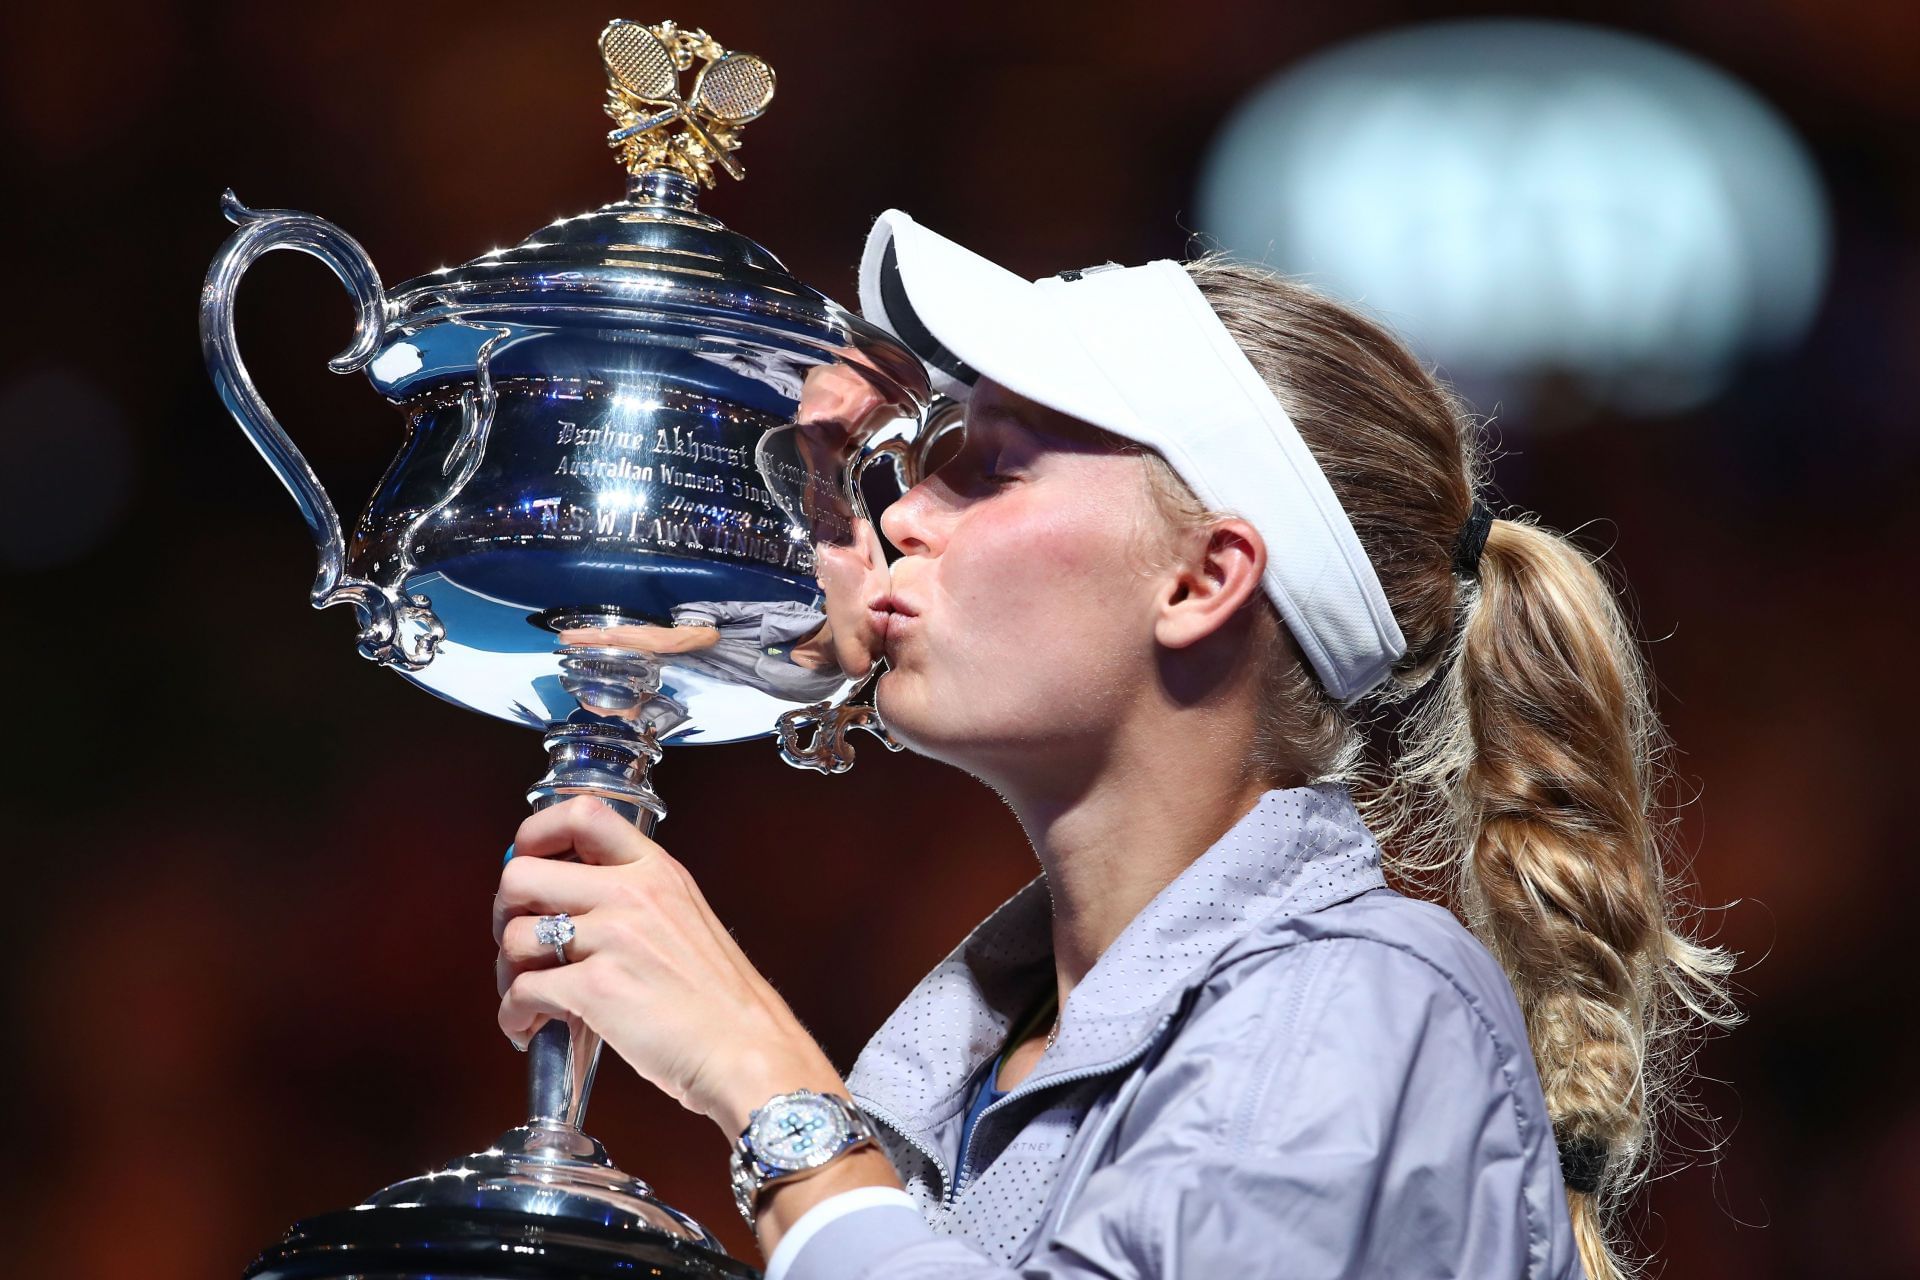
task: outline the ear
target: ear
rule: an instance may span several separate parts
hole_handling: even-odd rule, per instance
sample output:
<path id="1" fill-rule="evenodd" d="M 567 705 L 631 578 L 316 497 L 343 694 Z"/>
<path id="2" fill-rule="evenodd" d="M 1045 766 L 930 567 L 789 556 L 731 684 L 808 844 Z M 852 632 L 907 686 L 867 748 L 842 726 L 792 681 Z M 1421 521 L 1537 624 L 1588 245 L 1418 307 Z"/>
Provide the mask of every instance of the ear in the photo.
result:
<path id="1" fill-rule="evenodd" d="M 1220 631 L 1261 588 L 1267 552 L 1260 534 L 1246 520 L 1231 518 L 1214 523 L 1193 535 L 1193 541 L 1173 570 L 1155 616 L 1154 639 L 1163 646 L 1175 649 L 1188 647 Z"/>

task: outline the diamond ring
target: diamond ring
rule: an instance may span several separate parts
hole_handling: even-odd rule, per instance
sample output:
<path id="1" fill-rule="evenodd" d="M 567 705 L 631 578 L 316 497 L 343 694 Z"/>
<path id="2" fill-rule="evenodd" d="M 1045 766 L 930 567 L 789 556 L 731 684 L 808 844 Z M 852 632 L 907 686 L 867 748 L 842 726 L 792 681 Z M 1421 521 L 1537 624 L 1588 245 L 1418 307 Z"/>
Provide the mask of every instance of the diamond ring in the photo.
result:
<path id="1" fill-rule="evenodd" d="M 559 963 L 566 964 L 569 959 L 565 950 L 566 945 L 573 940 L 576 934 L 576 928 L 567 912 L 554 915 L 545 915 L 537 918 L 535 924 L 535 939 L 539 944 L 551 946 Z"/>

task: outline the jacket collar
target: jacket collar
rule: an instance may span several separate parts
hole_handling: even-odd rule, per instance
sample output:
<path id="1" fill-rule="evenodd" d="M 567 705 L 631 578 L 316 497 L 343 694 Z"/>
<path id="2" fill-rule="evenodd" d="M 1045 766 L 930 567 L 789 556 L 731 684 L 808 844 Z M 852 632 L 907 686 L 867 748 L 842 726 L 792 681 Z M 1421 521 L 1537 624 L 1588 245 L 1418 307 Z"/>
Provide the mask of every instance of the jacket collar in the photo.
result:
<path id="1" fill-rule="evenodd" d="M 1220 959 L 1266 920 L 1312 912 L 1383 885 L 1379 851 L 1344 787 L 1331 784 L 1266 792 L 1248 813 L 1143 908 L 1070 994 L 1057 1039 L 1018 1091 L 1024 1094 L 1070 1078 L 1085 1078 L 1134 1059 L 1191 990 L 1201 985 Z M 930 1129 L 966 1105 L 966 1088 L 982 1064 L 999 1053 L 1014 1021 L 1030 1009 L 1053 980 L 1050 899 L 1043 874 L 995 911 L 920 983 L 874 1036 L 849 1075 L 849 1089 L 862 1104 L 909 1129 Z"/>

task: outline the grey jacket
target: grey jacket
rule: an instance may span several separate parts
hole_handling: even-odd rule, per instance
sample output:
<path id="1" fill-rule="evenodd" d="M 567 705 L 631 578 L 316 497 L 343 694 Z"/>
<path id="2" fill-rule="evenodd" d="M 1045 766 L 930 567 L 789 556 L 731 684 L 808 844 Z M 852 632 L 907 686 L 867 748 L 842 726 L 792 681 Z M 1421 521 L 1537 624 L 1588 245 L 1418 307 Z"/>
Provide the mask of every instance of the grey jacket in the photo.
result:
<path id="1" fill-rule="evenodd" d="M 675 626 L 709 626 L 719 631 L 718 641 L 708 649 L 675 655 L 678 663 L 705 671 L 728 683 L 741 682 L 789 702 L 810 702 L 833 695 L 846 685 L 848 678 L 837 666 L 818 670 L 801 667 L 790 658 L 793 646 L 820 629 L 826 618 L 822 609 L 791 601 L 701 601 L 678 605 L 671 611 Z"/>
<path id="2" fill-rule="evenodd" d="M 1386 888 L 1377 847 L 1342 788 L 1325 786 L 1273 792 L 1143 909 L 1070 995 L 1056 1042 L 1025 1081 L 980 1117 L 968 1152 L 957 1149 L 973 1088 L 1018 1019 L 1052 982 L 1048 896 L 1043 876 L 1002 906 L 912 991 L 863 1052 L 848 1081 L 913 1197 L 868 1196 L 866 1207 L 830 1212 L 774 1258 L 785 1280 L 1007 1280 L 1017 1277 L 1215 1277 L 1580 1278 L 1550 1123 L 1516 1003 L 1498 964 L 1449 912 Z"/>

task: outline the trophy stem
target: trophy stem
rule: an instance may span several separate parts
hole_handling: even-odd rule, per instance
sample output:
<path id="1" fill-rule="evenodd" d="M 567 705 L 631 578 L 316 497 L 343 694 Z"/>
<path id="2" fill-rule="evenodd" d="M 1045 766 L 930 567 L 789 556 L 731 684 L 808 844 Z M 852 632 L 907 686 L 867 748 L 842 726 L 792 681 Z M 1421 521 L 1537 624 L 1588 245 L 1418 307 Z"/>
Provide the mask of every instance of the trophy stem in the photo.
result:
<path id="1" fill-rule="evenodd" d="M 621 721 L 556 725 L 545 737 L 550 771 L 528 790 L 528 802 L 536 812 L 577 795 L 593 795 L 609 805 L 647 836 L 666 809 L 651 785 L 650 770 L 663 754 L 651 727 L 640 731 Z"/>
<path id="2" fill-rule="evenodd" d="M 585 1112 L 602 1045 L 600 1038 L 576 1020 L 549 1021 L 536 1032 L 529 1045 L 528 1123 L 548 1125 L 562 1124 L 583 1129 Z"/>
<path id="3" fill-rule="evenodd" d="M 528 801 L 536 812 L 576 795 L 594 795 L 648 836 L 666 809 L 651 785 L 650 771 L 663 755 L 656 731 L 678 707 L 660 694 L 660 668 L 652 656 L 600 645 L 573 645 L 561 649 L 562 681 L 584 706 L 599 711 L 551 728 L 545 737 L 550 769 L 528 792 Z M 577 1019 L 549 1019 L 529 1041 L 528 1127 L 581 1129 L 602 1047 L 602 1038 Z"/>
<path id="4" fill-rule="evenodd" d="M 719 1241 L 695 1220 L 657 1199 L 646 1183 L 616 1168 L 601 1144 L 581 1128 L 604 1041 L 579 1019 L 548 1019 L 528 1043 L 528 1119 L 499 1136 L 488 1149 L 460 1158 L 441 1170 L 393 1184 L 365 1200 L 355 1212 L 320 1221 L 326 1237 L 311 1244 L 303 1238 L 281 1248 L 289 1256 L 334 1246 L 334 1236 L 375 1231 L 406 1236 L 405 1225 L 424 1210 L 484 1222 L 477 1230 L 490 1240 L 504 1231 L 526 1232 L 528 1215 L 558 1223 L 574 1233 L 611 1229 L 622 1276 L 634 1269 L 634 1259 L 650 1262 L 652 1275 L 747 1280 L 752 1272 L 726 1258 Z M 656 657 L 600 644 L 560 649 L 561 680 L 582 706 L 573 719 L 551 727 L 545 739 L 550 769 L 527 793 L 536 812 L 578 794 L 595 795 L 648 835 L 666 810 L 651 786 L 650 769 L 663 755 L 658 733 L 684 720 L 684 709 L 661 693 Z M 380 1275 L 500 1276 L 499 1270 L 443 1270 L 448 1258 L 435 1254 L 426 1270 L 381 1270 Z M 276 1270 L 264 1260 L 253 1273 L 260 1280 L 318 1280 L 320 1273 Z M 389 1224 L 360 1218 L 369 1209 L 402 1209 L 416 1216 Z M 506 1215 L 494 1223 L 485 1214 Z"/>
<path id="5" fill-rule="evenodd" d="M 727 1259 L 717 1239 L 696 1221 L 656 1199 L 646 1183 L 616 1168 L 601 1144 L 581 1128 L 603 1044 L 601 1037 L 577 1019 L 548 1019 L 528 1045 L 528 1119 L 499 1136 L 489 1148 L 457 1159 L 439 1171 L 404 1180 L 375 1193 L 338 1223 L 325 1219 L 326 1240 L 293 1242 L 283 1252 L 331 1248 L 334 1235 L 407 1236 L 406 1220 L 376 1222 L 363 1211 L 389 1209 L 454 1215 L 460 1221 L 482 1221 L 481 1235 L 491 1240 L 502 1231 L 524 1232 L 528 1216 L 564 1224 L 568 1233 L 612 1229 L 622 1276 L 634 1268 L 632 1260 L 665 1250 L 649 1274 L 674 1277 L 709 1276 L 743 1280 L 753 1273 Z M 582 793 L 599 797 L 647 834 L 666 811 L 650 784 L 649 770 L 663 755 L 658 735 L 685 720 L 684 709 L 661 693 L 657 656 L 606 645 L 568 645 L 559 650 L 562 683 L 581 705 L 573 718 L 546 733 L 549 772 L 529 789 L 528 800 L 536 811 Z M 441 1270 L 449 1259 L 437 1255 L 428 1270 L 380 1270 L 381 1275 L 497 1276 L 499 1270 Z M 318 1280 L 320 1273 L 277 1271 L 259 1264 L 255 1274 L 275 1280 Z"/>
<path id="6" fill-rule="evenodd" d="M 647 772 L 662 753 L 650 734 L 638 735 L 622 724 L 617 730 L 570 724 L 548 734 L 551 771 L 530 792 L 529 799 L 536 812 L 575 794 L 594 794 L 648 835 L 665 810 L 651 786 Z M 577 1019 L 549 1020 L 533 1035 L 528 1046 L 528 1125 L 582 1128 L 603 1039 Z M 595 775 L 606 775 L 612 766 L 616 781 L 595 783 Z"/>
<path id="7" fill-rule="evenodd" d="M 627 199 L 629 203 L 690 211 L 697 208 L 698 187 L 680 173 L 664 169 L 653 169 L 629 177 Z"/>

